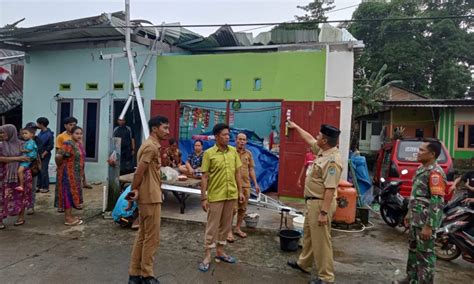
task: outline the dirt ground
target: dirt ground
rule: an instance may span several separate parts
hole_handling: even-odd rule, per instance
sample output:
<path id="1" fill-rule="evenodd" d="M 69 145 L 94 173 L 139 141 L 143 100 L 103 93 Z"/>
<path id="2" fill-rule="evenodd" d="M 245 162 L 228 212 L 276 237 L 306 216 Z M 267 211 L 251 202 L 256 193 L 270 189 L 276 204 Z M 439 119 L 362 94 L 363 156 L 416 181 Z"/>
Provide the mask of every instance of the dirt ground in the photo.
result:
<path id="1" fill-rule="evenodd" d="M 121 228 L 108 219 L 104 219 L 100 213 L 101 203 L 101 191 L 99 185 L 93 189 L 85 191 L 86 209 L 80 212 L 86 221 L 85 225 L 70 228 L 63 225 L 63 216 L 52 209 L 52 193 L 39 195 L 35 215 L 29 216 L 25 225 L 20 227 L 13 227 L 14 218 L 6 219 L 7 229 L 0 231 L 0 283 L 126 283 L 128 263 L 132 245 L 136 232 Z M 162 283 L 307 283 L 310 277 L 288 267 L 285 262 L 292 257 L 297 257 L 299 252 L 291 253 L 280 251 L 277 230 L 252 230 L 247 239 L 238 239 L 236 243 L 228 245 L 228 252 L 238 259 L 238 264 L 232 265 L 213 262 L 209 273 L 202 273 L 196 269 L 202 255 L 204 224 L 200 222 L 164 218 L 162 222 L 161 243 L 155 262 L 155 272 Z M 389 228 L 373 213 L 374 227 L 359 233 L 333 232 L 336 274 L 336 283 L 389 283 L 403 277 L 407 253 L 406 236 L 401 230 Z M 460 259 L 450 262 L 438 261 L 436 269 L 436 283 L 473 283 L 474 275 L 473 265 Z M 177 203 L 170 198 L 162 211 L 176 210 Z"/>

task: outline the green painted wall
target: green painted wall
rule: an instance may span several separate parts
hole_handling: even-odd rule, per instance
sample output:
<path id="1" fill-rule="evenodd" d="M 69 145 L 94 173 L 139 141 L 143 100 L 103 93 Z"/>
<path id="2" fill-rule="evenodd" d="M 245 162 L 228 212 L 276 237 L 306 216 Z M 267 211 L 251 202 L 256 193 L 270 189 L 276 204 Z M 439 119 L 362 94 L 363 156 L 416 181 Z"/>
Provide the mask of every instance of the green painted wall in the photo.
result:
<path id="1" fill-rule="evenodd" d="M 457 117 L 456 118 L 458 109 L 450 108 L 440 109 L 439 129 L 439 133 L 438 138 L 444 142 L 449 151 L 451 156 L 456 159 L 469 159 L 474 158 L 474 151 L 456 150 L 455 140 L 456 130 L 457 132 L 456 122 L 459 121 Z"/>
<path id="2" fill-rule="evenodd" d="M 198 100 L 243 99 L 281 99 L 299 101 L 324 101 L 325 87 L 326 53 L 324 49 L 320 51 L 256 53 L 243 53 L 212 55 L 202 55 L 162 56 L 157 59 L 157 75 L 156 98 L 160 100 L 183 100 L 187 99 Z M 232 86 L 231 90 L 224 90 L 224 81 L 231 78 Z M 261 90 L 254 90 L 254 81 L 257 78 L 261 79 Z M 196 79 L 202 80 L 202 91 L 196 91 Z"/>

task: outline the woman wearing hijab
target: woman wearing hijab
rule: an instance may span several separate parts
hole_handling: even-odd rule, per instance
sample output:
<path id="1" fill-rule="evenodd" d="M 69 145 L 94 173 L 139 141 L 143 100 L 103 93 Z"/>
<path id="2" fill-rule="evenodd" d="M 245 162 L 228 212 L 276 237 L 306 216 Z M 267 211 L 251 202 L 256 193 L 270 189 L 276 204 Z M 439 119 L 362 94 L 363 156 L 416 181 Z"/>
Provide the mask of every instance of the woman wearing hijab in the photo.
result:
<path id="1" fill-rule="evenodd" d="M 23 193 L 14 189 L 19 185 L 18 174 L 18 167 L 20 162 L 24 162 L 29 160 L 29 158 L 22 156 L 20 151 L 21 147 L 21 143 L 18 137 L 17 131 L 14 125 L 9 124 L 0 127 L 0 212 L 0 229 L 6 228 L 2 220 L 9 216 L 18 216 L 18 218 L 14 225 L 19 226 L 25 223 L 24 215 L 26 207 L 31 203 L 32 177 L 31 173 L 29 169 L 25 171 L 25 187 Z"/>

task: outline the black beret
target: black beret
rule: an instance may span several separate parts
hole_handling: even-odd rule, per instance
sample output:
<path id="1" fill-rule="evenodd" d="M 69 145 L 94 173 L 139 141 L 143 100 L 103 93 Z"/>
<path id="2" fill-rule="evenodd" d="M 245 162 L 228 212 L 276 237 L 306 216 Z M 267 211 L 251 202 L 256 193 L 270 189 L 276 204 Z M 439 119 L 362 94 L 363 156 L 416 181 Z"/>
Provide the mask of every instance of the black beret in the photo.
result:
<path id="1" fill-rule="evenodd" d="M 338 138 L 341 131 L 337 128 L 331 125 L 326 124 L 322 124 L 324 125 L 321 125 L 320 132 L 325 135 L 329 137 L 336 138 Z"/>

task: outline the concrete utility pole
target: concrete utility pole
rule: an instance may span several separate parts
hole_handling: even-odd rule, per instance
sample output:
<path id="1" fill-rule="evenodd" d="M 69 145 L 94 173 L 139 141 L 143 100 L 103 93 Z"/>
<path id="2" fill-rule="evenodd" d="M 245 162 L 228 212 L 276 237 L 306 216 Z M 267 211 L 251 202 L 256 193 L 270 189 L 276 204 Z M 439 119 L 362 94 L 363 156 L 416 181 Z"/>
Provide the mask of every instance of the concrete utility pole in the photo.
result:
<path id="1" fill-rule="evenodd" d="M 145 115 L 143 103 L 141 97 L 140 90 L 139 88 L 140 84 L 137 78 L 133 56 L 131 48 L 131 41 L 130 18 L 130 0 L 125 0 L 125 7 L 126 27 L 125 42 L 126 46 L 126 50 L 129 66 L 131 76 L 134 89 L 134 93 L 136 97 L 140 117 L 142 125 L 143 133 L 146 140 L 149 135 L 149 130 L 147 120 Z M 127 105 L 122 112 L 119 118 L 123 118 L 125 114 Z M 131 104 L 127 101 L 128 105 Z"/>

